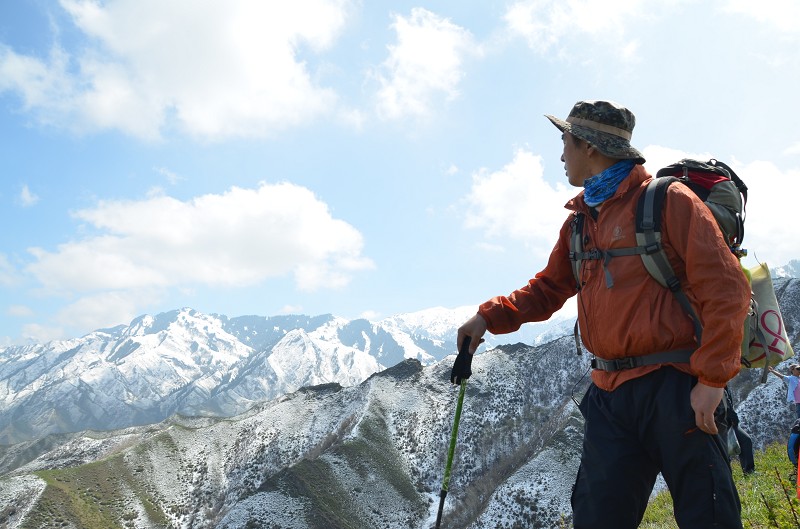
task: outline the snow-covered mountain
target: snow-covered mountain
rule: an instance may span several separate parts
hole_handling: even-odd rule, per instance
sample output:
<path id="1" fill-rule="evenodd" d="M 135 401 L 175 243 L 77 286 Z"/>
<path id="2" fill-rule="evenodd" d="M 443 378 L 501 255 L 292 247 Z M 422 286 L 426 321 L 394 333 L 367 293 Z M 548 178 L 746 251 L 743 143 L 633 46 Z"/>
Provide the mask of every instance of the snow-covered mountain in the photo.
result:
<path id="1" fill-rule="evenodd" d="M 425 367 L 418 359 L 407 359 L 348 388 L 334 383 L 308 387 L 255 406 L 242 415 L 225 418 L 170 417 L 162 423 L 116 431 L 61 434 L 0 448 L 0 526 L 50 527 L 57 522 L 73 527 L 195 528 L 245 529 L 257 526 L 302 529 L 342 528 L 429 529 L 434 522 L 458 389 L 448 383 L 453 355 Z M 464 404 L 445 513 L 446 527 L 468 529 L 494 529 L 498 527 L 569 527 L 569 496 L 579 460 L 582 420 L 572 399 L 579 399 L 587 386 L 588 355 L 576 356 L 571 334 L 538 346 L 504 345 L 475 356 Z M 758 385 L 758 370 L 745 370 L 731 383 L 741 423 L 752 435 L 757 449 L 772 441 L 784 442 L 795 415 L 785 402 L 785 387 L 775 376 Z M 776 279 L 775 286 L 792 343 L 797 347 L 800 328 L 800 279 Z"/>
<path id="2" fill-rule="evenodd" d="M 252 406 L 306 386 L 335 382 L 347 386 L 360 383 L 373 373 L 412 358 L 427 366 L 454 352 L 456 329 L 477 310 L 475 306 L 452 309 L 436 308 L 393 316 L 373 323 L 364 319 L 347 320 L 329 315 L 314 316 L 243 316 L 231 318 L 200 313 L 188 308 L 155 315 L 143 315 L 125 326 L 99 330 L 80 338 L 39 345 L 16 346 L 0 349 L 0 444 L 8 444 L 55 433 L 114 429 L 159 422 L 173 414 L 225 417 L 241 413 Z M 517 343 L 538 345 L 572 333 L 577 310 L 573 299 L 547 322 L 526 324 L 518 332 L 503 336 L 486 335 L 486 347 Z M 794 261 L 772 273 L 777 278 L 794 272 L 800 262 Z"/>
<path id="3" fill-rule="evenodd" d="M 377 322 L 341 319 L 330 315 L 318 316 L 235 317 L 203 314 L 188 308 L 135 319 L 129 325 L 95 331 L 81 338 L 38 345 L 11 347 L 0 350 L 0 445 L 56 433 L 71 432 L 88 429 L 105 430 L 159 422 L 175 413 L 210 416 L 228 416 L 241 413 L 254 405 L 306 386 L 335 382 L 345 386 L 358 384 L 374 373 L 408 359 L 416 359 L 427 366 L 455 351 L 456 328 L 475 312 L 474 306 L 456 309 L 438 308 L 391 317 Z M 534 342 L 544 336 L 561 335 L 560 328 L 575 317 L 565 310 L 547 324 L 531 325 L 505 339 Z M 502 343 L 498 338 L 491 338 L 488 345 Z"/>
<path id="4" fill-rule="evenodd" d="M 406 360 L 351 387 L 329 384 L 307 388 L 256 406 L 244 415 L 225 419 L 200 419 L 175 416 L 160 424 L 111 432 L 87 432 L 22 443 L 0 450 L 0 501 L 12 505 L 17 519 L 33 526 L 48 526 L 55 520 L 75 520 L 70 497 L 83 504 L 99 526 L 162 527 L 221 528 L 271 527 L 294 528 L 427 528 L 433 524 L 457 391 L 448 381 L 452 357 L 424 368 L 418 360 Z M 479 515 L 481 506 L 492 502 L 493 491 L 505 483 L 515 496 L 500 495 L 498 501 L 515 503 L 515 510 L 553 523 L 561 513 L 568 513 L 568 491 L 574 474 L 580 426 L 568 395 L 581 389 L 579 364 L 587 359 L 575 356 L 570 337 L 541 350 L 520 345 L 491 350 L 475 357 L 460 424 L 459 451 L 448 498 L 448 527 L 464 527 L 466 521 Z M 520 491 L 518 482 L 506 482 L 522 466 L 524 475 L 549 491 L 546 498 L 533 486 Z M 486 512 L 475 527 L 496 529 L 496 516 Z M 536 454 L 550 461 L 547 465 L 534 465 Z M 57 487 L 45 487 L 44 475 Z M 547 506 L 546 512 L 536 513 L 537 505 Z"/>
<path id="5" fill-rule="evenodd" d="M 68 527 L 307 528 L 369 527 L 426 529 L 432 525 L 451 424 L 456 391 L 448 382 L 455 330 L 475 309 L 436 309 L 375 321 L 300 316 L 227 318 L 186 309 L 137 319 L 129 325 L 98 331 L 79 339 L 0 351 L 0 426 L 6 439 L 24 439 L 16 444 L 0 443 L 0 527 L 44 527 L 59 523 Z M 448 527 L 483 529 L 510 526 L 523 520 L 529 526 L 553 527 L 569 516 L 569 491 L 578 461 L 582 421 L 571 398 L 579 398 L 587 383 L 588 355 L 576 356 L 572 335 L 572 318 L 564 315 L 539 334 L 561 333 L 555 341 L 533 338 L 534 345 L 501 345 L 475 357 L 467 394 L 447 508 Z M 785 386 L 775 377 L 760 385 L 756 370 L 745 370 L 731 384 L 742 424 L 752 433 L 757 448 L 784 438 L 794 419 L 785 402 Z M 797 350 L 800 327 L 800 279 L 777 278 L 773 281 L 790 340 Z"/>
<path id="6" fill-rule="evenodd" d="M 789 263 L 783 266 L 769 269 L 773 278 L 800 278 L 800 260 L 791 260 Z"/>

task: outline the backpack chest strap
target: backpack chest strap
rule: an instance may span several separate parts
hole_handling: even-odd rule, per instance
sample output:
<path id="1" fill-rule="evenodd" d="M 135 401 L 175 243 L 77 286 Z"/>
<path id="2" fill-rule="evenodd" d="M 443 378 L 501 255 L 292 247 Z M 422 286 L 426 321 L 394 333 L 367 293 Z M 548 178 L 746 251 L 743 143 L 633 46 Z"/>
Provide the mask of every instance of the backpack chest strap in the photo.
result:
<path id="1" fill-rule="evenodd" d="M 593 247 L 590 251 L 580 252 L 574 251 L 569 253 L 569 257 L 573 264 L 576 280 L 579 276 L 580 270 L 580 262 L 583 260 L 601 260 L 604 273 L 606 288 L 612 288 L 614 284 L 613 278 L 608 268 L 611 258 L 623 256 L 647 255 L 658 252 L 661 248 L 659 243 L 651 245 L 602 250 Z"/>

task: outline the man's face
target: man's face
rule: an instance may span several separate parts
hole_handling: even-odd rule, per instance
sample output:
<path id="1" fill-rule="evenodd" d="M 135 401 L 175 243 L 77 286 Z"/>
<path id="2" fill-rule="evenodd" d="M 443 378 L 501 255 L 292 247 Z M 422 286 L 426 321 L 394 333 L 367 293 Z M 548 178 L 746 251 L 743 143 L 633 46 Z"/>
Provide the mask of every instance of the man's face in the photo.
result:
<path id="1" fill-rule="evenodd" d="M 566 174 L 571 185 L 577 187 L 582 187 L 585 180 L 592 176 L 588 163 L 588 144 L 582 140 L 578 141 L 568 132 L 562 133 L 563 151 L 561 159 L 564 164 Z"/>

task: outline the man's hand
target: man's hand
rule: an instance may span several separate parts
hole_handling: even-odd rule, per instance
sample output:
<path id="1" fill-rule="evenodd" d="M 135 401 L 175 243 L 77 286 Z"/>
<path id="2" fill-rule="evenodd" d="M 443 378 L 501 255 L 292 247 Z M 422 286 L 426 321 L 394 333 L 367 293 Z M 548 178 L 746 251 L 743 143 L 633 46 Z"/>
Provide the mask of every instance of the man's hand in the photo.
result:
<path id="1" fill-rule="evenodd" d="M 476 314 L 466 322 L 458 329 L 457 340 L 457 347 L 460 352 L 463 342 L 466 337 L 470 337 L 469 352 L 470 354 L 474 354 L 481 343 L 483 343 L 483 337 L 487 330 L 487 324 L 483 317 L 479 314 Z"/>
<path id="2" fill-rule="evenodd" d="M 695 413 L 696 424 L 699 429 L 709 434 L 717 434 L 718 430 L 714 418 L 714 412 L 721 401 L 723 396 L 724 388 L 717 388 L 705 385 L 698 382 L 692 390 L 690 396 L 691 405 Z"/>

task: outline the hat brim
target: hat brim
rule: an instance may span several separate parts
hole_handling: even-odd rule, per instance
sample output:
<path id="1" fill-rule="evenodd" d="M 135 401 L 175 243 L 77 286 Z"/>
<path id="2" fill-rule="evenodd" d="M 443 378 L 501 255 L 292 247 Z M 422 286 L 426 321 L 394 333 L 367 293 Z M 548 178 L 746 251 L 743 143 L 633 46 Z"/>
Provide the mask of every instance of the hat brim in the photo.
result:
<path id="1" fill-rule="evenodd" d="M 604 155 L 616 159 L 631 159 L 640 164 L 645 164 L 645 159 L 641 153 L 636 149 L 625 139 L 615 135 L 579 125 L 572 124 L 551 115 L 544 115 L 562 132 L 567 132 L 589 143 L 595 147 Z"/>

